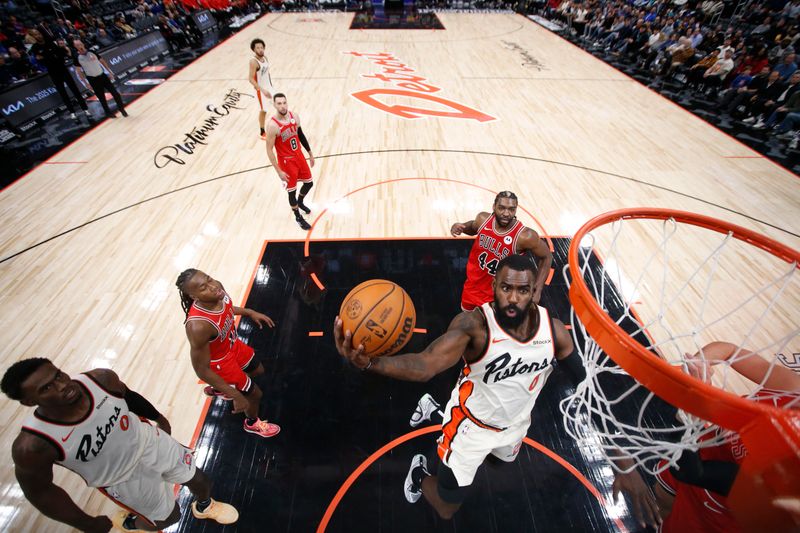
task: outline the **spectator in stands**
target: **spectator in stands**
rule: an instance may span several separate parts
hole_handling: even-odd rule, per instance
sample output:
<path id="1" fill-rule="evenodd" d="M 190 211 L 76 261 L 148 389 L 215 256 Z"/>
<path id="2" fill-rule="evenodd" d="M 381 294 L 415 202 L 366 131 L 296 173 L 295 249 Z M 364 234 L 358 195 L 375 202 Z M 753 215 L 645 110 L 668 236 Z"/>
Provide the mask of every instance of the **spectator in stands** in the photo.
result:
<path id="1" fill-rule="evenodd" d="M 76 73 L 88 83 L 97 97 L 103 108 L 107 117 L 112 118 L 116 118 L 116 114 L 111 111 L 108 105 L 105 95 L 106 90 L 111 94 L 117 104 L 117 108 L 124 117 L 128 117 L 121 96 L 113 83 L 113 72 L 109 64 L 101 57 L 96 53 L 87 50 L 84 43 L 79 40 L 75 40 L 73 44 L 77 53 L 77 58 L 80 68 L 76 69 Z M 111 73 L 112 79 L 105 73 Z"/>
<path id="2" fill-rule="evenodd" d="M 163 14 L 159 16 L 159 22 L 158 27 L 169 46 L 171 51 L 176 52 L 178 51 L 186 45 L 186 40 L 183 34 L 183 32 L 175 22 Z"/>
<path id="3" fill-rule="evenodd" d="M 739 106 L 747 106 L 752 99 L 760 92 L 772 85 L 780 82 L 780 77 L 777 71 L 771 72 L 768 65 L 762 69 L 760 73 L 753 77 L 746 86 L 741 87 L 727 91 L 722 96 L 719 107 L 724 108 L 724 112 L 731 115 L 737 114 Z"/>
<path id="4" fill-rule="evenodd" d="M 110 46 L 116 42 L 109 35 L 104 28 L 98 28 L 96 34 L 96 41 L 99 46 L 103 48 Z"/>
<path id="5" fill-rule="evenodd" d="M 760 121 L 753 126 L 754 129 L 761 129 L 773 127 L 787 115 L 787 113 L 799 111 L 800 109 L 794 109 L 788 102 L 795 102 L 794 98 L 800 90 L 800 72 L 797 73 L 792 75 L 785 90 L 776 102 L 776 106 L 774 106 L 766 121 Z"/>
<path id="6" fill-rule="evenodd" d="M 687 73 L 687 87 L 690 88 L 700 84 L 706 71 L 716 63 L 719 57 L 719 49 L 714 49 L 708 54 L 691 67 Z"/>
<path id="7" fill-rule="evenodd" d="M 63 40 L 55 41 L 49 35 L 46 40 L 41 30 L 35 30 L 36 43 L 29 52 L 46 68 L 58 92 L 69 111 L 72 119 L 76 118 L 71 99 L 67 93 L 66 89 L 68 86 L 87 117 L 91 116 L 86 103 L 83 98 L 67 68 L 65 61 L 71 57 L 71 53 Z M 45 30 L 44 26 L 40 27 Z"/>
<path id="8" fill-rule="evenodd" d="M 11 70 L 6 62 L 6 56 L 1 54 L 0 55 L 0 87 L 8 86 L 20 80 L 14 76 Z"/>
<path id="9" fill-rule="evenodd" d="M 782 62 L 774 68 L 780 73 L 782 79 L 786 80 L 790 78 L 798 68 L 795 62 L 796 56 L 794 53 L 792 53 L 785 56 L 784 57 Z"/>
<path id="10" fill-rule="evenodd" d="M 787 83 L 782 84 L 771 94 L 768 100 L 761 102 L 756 102 L 752 107 L 753 112 L 757 114 L 757 121 L 754 114 L 753 119 L 748 118 L 743 122 L 748 123 L 756 122 L 753 127 L 756 129 L 763 129 L 766 125 L 763 117 L 768 117 L 779 107 L 784 105 L 793 94 L 800 90 L 800 71 L 792 75 Z"/>
<path id="11" fill-rule="evenodd" d="M 27 54 L 20 52 L 16 47 L 10 47 L 8 50 L 9 57 L 7 61 L 7 64 L 13 75 L 17 80 L 22 80 L 33 76 L 39 73 L 39 70 L 34 67 L 29 60 Z"/>
<path id="12" fill-rule="evenodd" d="M 127 24 L 124 19 L 122 14 L 118 14 L 114 20 L 114 25 L 117 29 L 124 39 L 128 39 L 132 38 L 136 36 L 136 32 L 133 27 Z"/>
<path id="13" fill-rule="evenodd" d="M 723 82 L 727 76 L 734 68 L 733 54 L 733 50 L 729 49 L 725 49 L 724 57 L 718 59 L 714 64 L 703 73 L 702 83 L 710 90 L 716 91 L 722 86 Z"/>
<path id="14" fill-rule="evenodd" d="M 780 61 L 787 55 L 795 53 L 795 49 L 790 38 L 784 38 L 769 51 L 768 57 L 770 61 Z"/>
<path id="15" fill-rule="evenodd" d="M 669 75 L 695 55 L 695 50 L 692 45 L 692 40 L 688 37 L 684 36 L 679 38 L 677 42 L 666 49 L 665 54 L 665 59 L 659 70 L 662 75 Z"/>
<path id="16" fill-rule="evenodd" d="M 751 35 L 763 35 L 767 33 L 771 29 L 771 25 L 772 21 L 771 17 L 767 16 L 761 23 L 751 30 Z"/>

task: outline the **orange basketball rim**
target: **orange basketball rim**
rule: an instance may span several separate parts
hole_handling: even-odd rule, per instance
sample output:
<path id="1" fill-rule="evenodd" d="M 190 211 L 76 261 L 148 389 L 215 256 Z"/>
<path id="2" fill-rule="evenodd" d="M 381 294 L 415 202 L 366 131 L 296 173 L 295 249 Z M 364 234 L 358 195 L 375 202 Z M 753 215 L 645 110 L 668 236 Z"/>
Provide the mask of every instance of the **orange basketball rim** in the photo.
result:
<path id="1" fill-rule="evenodd" d="M 568 295 L 576 313 L 588 333 L 607 355 L 642 385 L 669 403 L 696 416 L 738 433 L 748 452 L 728 498 L 731 510 L 744 529 L 755 531 L 790 531 L 798 527 L 798 518 L 772 505 L 775 498 L 800 498 L 800 410 L 783 409 L 751 401 L 696 379 L 647 350 L 618 325 L 602 308 L 582 277 L 579 258 L 581 242 L 595 228 L 618 221 L 638 219 L 671 220 L 725 234 L 765 251 L 790 264 L 800 265 L 800 252 L 748 229 L 713 218 L 683 211 L 654 208 L 631 208 L 604 213 L 590 220 L 580 228 L 572 239 L 569 251 L 569 269 L 572 279 Z"/>

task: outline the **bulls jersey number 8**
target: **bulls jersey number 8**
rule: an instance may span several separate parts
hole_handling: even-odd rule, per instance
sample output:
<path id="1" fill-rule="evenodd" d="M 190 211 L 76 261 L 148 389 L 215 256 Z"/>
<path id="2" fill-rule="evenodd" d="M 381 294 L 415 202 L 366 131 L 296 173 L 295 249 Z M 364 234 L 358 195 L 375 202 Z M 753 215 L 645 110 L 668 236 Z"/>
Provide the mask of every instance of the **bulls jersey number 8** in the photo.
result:
<path id="1" fill-rule="evenodd" d="M 296 138 L 291 138 L 290 143 L 292 151 L 297 150 L 298 146 L 297 147 L 297 142 Z"/>
<path id="2" fill-rule="evenodd" d="M 497 259 L 493 259 L 487 263 L 486 259 L 488 255 L 487 252 L 484 252 L 478 256 L 478 262 L 481 269 L 488 271 L 491 276 L 495 277 L 498 263 L 499 263 Z"/>

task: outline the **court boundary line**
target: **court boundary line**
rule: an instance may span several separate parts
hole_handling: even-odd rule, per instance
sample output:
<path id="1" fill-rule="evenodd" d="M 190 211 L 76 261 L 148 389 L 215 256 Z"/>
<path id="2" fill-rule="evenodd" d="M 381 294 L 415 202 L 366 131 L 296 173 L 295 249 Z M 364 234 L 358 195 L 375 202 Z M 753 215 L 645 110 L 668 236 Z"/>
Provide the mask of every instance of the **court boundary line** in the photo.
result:
<path id="1" fill-rule="evenodd" d="M 794 237 L 800 238 L 799 234 L 771 223 L 733 209 L 693 195 L 675 190 L 670 188 L 623 175 L 571 163 L 567 163 L 524 155 L 508 154 L 470 150 L 413 148 L 397 149 L 366 150 L 316 156 L 317 160 L 330 158 L 374 154 L 397 153 L 434 153 L 465 154 L 517 159 L 563 166 L 601 174 L 667 192 L 705 204 L 742 217 L 756 223 L 764 225 Z M 160 193 L 99 216 L 40 241 L 0 259 L 0 265 L 16 257 L 56 239 L 111 216 L 170 195 L 195 187 L 237 175 L 272 168 L 270 164 L 233 172 L 210 178 Z"/>

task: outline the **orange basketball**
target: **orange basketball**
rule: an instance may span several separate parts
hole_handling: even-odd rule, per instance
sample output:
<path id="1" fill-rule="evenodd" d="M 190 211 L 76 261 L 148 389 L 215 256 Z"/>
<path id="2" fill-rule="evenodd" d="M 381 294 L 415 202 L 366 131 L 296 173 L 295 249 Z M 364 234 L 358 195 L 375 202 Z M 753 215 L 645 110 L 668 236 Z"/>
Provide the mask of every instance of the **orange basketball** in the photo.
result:
<path id="1" fill-rule="evenodd" d="M 414 305 L 406 291 L 392 281 L 376 279 L 364 282 L 352 289 L 342 302 L 339 315 L 343 323 L 343 331 L 352 331 L 352 343 L 354 347 L 364 344 L 365 353 L 371 357 L 377 357 L 395 354 L 404 347 L 413 334 L 416 318 Z"/>

